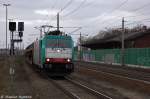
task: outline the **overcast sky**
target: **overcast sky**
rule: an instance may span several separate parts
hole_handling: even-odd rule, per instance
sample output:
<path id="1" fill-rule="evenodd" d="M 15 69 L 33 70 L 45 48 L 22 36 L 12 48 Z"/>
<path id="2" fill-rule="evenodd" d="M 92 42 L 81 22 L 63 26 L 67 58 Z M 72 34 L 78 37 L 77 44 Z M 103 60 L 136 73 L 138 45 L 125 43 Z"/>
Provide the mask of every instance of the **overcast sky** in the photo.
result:
<path id="1" fill-rule="evenodd" d="M 26 46 L 33 41 L 38 37 L 39 37 L 40 31 L 33 28 L 36 26 L 40 26 L 46 24 L 56 26 L 56 16 L 57 12 L 60 12 L 60 26 L 67 27 L 82 27 L 82 29 L 74 33 L 79 34 L 81 31 L 83 35 L 88 34 L 89 36 L 93 36 L 101 30 L 105 30 L 107 28 L 120 28 L 121 22 L 121 18 L 125 16 L 126 24 L 131 23 L 135 21 L 142 21 L 137 23 L 140 24 L 144 24 L 149 26 L 149 22 L 146 22 L 149 20 L 142 20 L 144 19 L 148 19 L 150 16 L 150 10 L 149 12 L 150 6 L 150 1 L 148 0 L 0 0 L 0 3 L 10 3 L 11 5 L 8 9 L 8 19 L 13 19 L 13 21 L 24 21 L 25 23 L 25 28 L 23 40 L 24 40 L 24 45 Z M 4 47 L 5 45 L 5 7 L 1 5 L 0 6 L 0 47 Z M 69 33 L 75 30 L 76 29 L 68 29 L 66 28 L 61 30 L 65 32 Z M 77 35 L 72 35 L 74 39 L 75 43 L 79 36 Z M 126 27 L 131 27 L 136 24 L 131 24 L 133 25 L 126 25 Z M 31 34 L 36 34 L 38 35 L 31 36 Z M 137 16 L 135 17 L 130 17 L 132 16 Z"/>

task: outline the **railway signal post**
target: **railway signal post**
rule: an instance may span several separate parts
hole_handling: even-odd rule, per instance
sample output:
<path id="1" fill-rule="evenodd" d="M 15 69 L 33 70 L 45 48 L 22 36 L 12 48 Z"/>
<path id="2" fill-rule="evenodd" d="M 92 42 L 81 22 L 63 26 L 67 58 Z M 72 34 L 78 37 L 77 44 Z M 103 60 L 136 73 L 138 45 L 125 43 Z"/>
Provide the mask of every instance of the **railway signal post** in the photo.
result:
<path id="1" fill-rule="evenodd" d="M 14 51 L 14 44 L 15 42 L 19 43 L 17 42 L 22 42 L 22 38 L 24 29 L 24 22 L 18 22 L 18 33 L 19 39 L 15 39 L 13 38 L 14 34 L 14 33 L 16 30 L 16 22 L 9 22 L 9 29 L 11 32 L 11 42 L 10 55 L 14 55 L 15 54 Z"/>

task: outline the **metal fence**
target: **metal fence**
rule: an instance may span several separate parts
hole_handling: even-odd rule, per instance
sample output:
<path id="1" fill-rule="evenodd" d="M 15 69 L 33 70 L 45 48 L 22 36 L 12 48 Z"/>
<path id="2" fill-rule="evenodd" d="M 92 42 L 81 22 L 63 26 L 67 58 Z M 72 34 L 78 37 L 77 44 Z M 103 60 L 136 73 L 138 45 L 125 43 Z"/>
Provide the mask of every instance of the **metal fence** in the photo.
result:
<path id="1" fill-rule="evenodd" d="M 87 61 L 95 61 L 102 62 L 110 64 L 112 63 L 116 63 L 120 64 L 121 60 L 121 49 L 102 49 L 100 50 L 96 50 L 86 51 L 82 51 L 81 54 L 82 60 Z M 150 67 L 150 48 L 127 48 L 129 49 L 125 49 L 124 58 L 124 62 L 125 64 L 136 65 Z M 76 51 L 75 52 L 74 58 L 77 59 L 75 60 L 79 59 L 80 55 L 80 53 Z"/>

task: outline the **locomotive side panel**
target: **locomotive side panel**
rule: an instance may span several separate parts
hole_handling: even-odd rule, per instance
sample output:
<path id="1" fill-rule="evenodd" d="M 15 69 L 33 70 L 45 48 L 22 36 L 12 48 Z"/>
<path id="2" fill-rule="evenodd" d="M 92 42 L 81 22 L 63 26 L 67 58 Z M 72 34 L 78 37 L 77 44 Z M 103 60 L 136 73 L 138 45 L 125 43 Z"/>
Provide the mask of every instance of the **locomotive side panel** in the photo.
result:
<path id="1" fill-rule="evenodd" d="M 33 53 L 34 51 L 33 56 L 33 63 L 39 66 L 41 65 L 41 61 L 40 58 L 41 60 L 40 55 L 41 57 L 40 52 L 40 42 L 41 41 L 37 40 L 34 42 Z"/>

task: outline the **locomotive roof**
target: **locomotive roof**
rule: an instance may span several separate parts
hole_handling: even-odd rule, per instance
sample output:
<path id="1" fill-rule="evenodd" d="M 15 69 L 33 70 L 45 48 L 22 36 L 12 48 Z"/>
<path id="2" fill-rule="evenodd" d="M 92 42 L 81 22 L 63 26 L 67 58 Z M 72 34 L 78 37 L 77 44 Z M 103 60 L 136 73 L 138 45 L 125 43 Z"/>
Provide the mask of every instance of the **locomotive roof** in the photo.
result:
<path id="1" fill-rule="evenodd" d="M 48 39 L 63 39 L 72 40 L 72 37 L 68 35 L 46 35 L 46 36 L 41 39 L 41 40 Z M 26 47 L 26 49 L 34 48 L 33 47 L 34 43 L 31 44 Z"/>
<path id="2" fill-rule="evenodd" d="M 71 36 L 65 35 L 48 35 L 43 38 L 52 39 L 72 39 Z"/>

